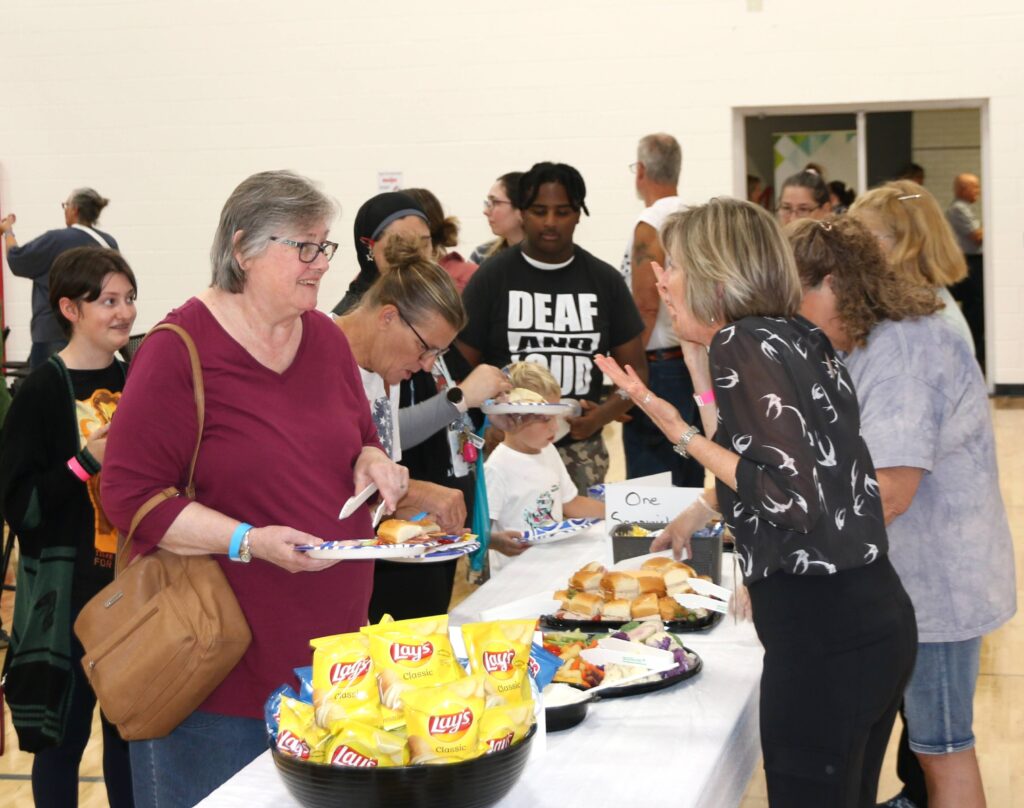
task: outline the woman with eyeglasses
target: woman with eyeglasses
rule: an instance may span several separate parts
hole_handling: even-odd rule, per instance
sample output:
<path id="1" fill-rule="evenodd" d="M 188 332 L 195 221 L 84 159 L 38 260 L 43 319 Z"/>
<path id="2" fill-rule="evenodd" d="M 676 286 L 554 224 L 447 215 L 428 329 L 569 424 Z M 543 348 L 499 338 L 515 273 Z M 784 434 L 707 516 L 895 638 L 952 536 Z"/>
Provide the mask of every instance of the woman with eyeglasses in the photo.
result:
<path id="1" fill-rule="evenodd" d="M 850 208 L 850 215 L 856 216 L 876 238 L 879 247 L 894 270 L 914 283 L 931 288 L 943 304 L 938 313 L 968 344 L 976 355 L 976 347 L 969 326 L 960 307 L 947 288 L 967 277 L 967 263 L 942 210 L 930 191 L 910 180 L 890 181 L 859 196 Z"/>
<path id="2" fill-rule="evenodd" d="M 783 183 L 776 211 L 779 221 L 782 226 L 799 219 L 808 218 L 820 220 L 831 214 L 832 210 L 830 190 L 820 174 L 815 170 L 805 170 L 789 177 Z"/>
<path id="3" fill-rule="evenodd" d="M 223 207 L 211 251 L 212 285 L 164 318 L 186 330 L 197 346 L 205 389 L 205 421 L 194 474 L 195 500 L 179 495 L 156 506 L 137 526 L 132 550 L 144 553 L 156 547 L 182 554 L 210 554 L 219 562 L 251 628 L 252 642 L 239 663 L 191 716 L 164 738 L 131 742 L 135 803 L 140 806 L 192 806 L 267 749 L 263 706 L 268 694 L 309 661 L 308 637 L 358 630 L 366 623 L 373 576 L 373 562 L 313 560 L 295 547 L 329 540 L 362 539 L 372 534 L 370 511 L 364 507 L 347 519 L 338 520 L 339 506 L 372 481 L 392 508 L 407 494 L 408 474 L 382 451 L 350 345 L 330 319 L 316 310 L 319 284 L 338 245 L 327 240 L 337 205 L 308 180 L 289 171 L 255 173 L 236 188 Z M 101 486 L 104 506 L 113 524 L 125 533 L 139 507 L 162 489 L 185 486 L 197 435 L 197 414 L 188 352 L 180 335 L 164 330 L 152 334 L 135 354 L 108 442 Z"/>
<path id="4" fill-rule="evenodd" d="M 478 265 L 494 255 L 521 242 L 525 235 L 522 224 L 522 215 L 517 203 L 519 196 L 519 183 L 523 173 L 516 171 L 501 175 L 491 187 L 484 201 L 483 212 L 492 232 L 496 238 L 479 246 L 471 253 L 470 260 Z"/>
<path id="5" fill-rule="evenodd" d="M 49 231 L 20 246 L 13 231 L 17 216 L 11 212 L 0 221 L 0 227 L 11 270 L 14 275 L 32 280 L 32 315 L 30 328 L 32 343 L 28 361 L 30 369 L 35 369 L 67 345 L 67 340 L 50 306 L 48 289 L 50 269 L 57 257 L 64 252 L 77 247 L 96 246 L 117 250 L 119 245 L 112 236 L 95 228 L 100 214 L 110 201 L 91 188 L 79 188 L 72 192 L 62 205 L 66 227 Z"/>

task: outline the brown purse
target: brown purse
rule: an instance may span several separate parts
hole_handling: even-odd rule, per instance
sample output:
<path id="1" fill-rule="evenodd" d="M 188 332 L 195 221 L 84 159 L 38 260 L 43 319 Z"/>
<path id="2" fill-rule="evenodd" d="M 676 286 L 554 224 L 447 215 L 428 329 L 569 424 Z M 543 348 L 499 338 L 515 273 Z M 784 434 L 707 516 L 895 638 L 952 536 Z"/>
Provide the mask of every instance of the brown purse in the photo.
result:
<path id="1" fill-rule="evenodd" d="M 127 537 L 120 537 L 115 568 L 115 579 L 84 606 L 73 627 L 85 650 L 81 665 L 109 722 L 115 724 L 124 740 L 143 740 L 166 736 L 200 705 L 238 663 L 251 642 L 251 632 L 235 596 L 219 564 L 209 555 L 181 555 L 159 548 L 125 565 L 137 525 L 156 506 L 181 493 L 171 486 L 147 500 L 134 515 Z M 185 496 L 195 500 L 193 477 L 204 425 L 205 399 L 201 367 L 194 342 L 185 330 L 173 324 L 161 324 L 149 331 L 169 330 L 179 334 L 189 350 L 198 418 L 198 435 L 190 466 Z"/>

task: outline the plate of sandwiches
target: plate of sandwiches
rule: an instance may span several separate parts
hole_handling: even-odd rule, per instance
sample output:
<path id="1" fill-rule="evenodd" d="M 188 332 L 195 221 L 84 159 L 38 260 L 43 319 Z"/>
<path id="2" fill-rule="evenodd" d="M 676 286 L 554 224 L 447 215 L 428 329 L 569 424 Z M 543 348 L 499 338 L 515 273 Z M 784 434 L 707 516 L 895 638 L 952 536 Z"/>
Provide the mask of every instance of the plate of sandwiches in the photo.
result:
<path id="1" fill-rule="evenodd" d="M 520 543 L 532 545 L 555 542 L 576 535 L 602 520 L 594 518 L 581 518 L 579 519 L 572 519 L 540 526 L 522 532 L 522 536 L 516 541 Z"/>
<path id="2" fill-rule="evenodd" d="M 598 562 L 592 562 L 570 576 L 567 589 L 555 591 L 553 598 L 561 604 L 554 614 L 540 616 L 541 629 L 570 630 L 576 628 L 588 632 L 607 630 L 637 620 L 661 621 L 672 632 L 688 632 L 704 630 L 716 624 L 723 614 L 704 608 L 688 608 L 679 603 L 675 596 L 696 593 L 690 579 L 703 579 L 688 565 L 666 557 L 653 557 L 646 560 L 639 569 L 610 571 Z"/>
<path id="3" fill-rule="evenodd" d="M 579 416 L 582 411 L 581 406 L 578 401 L 571 399 L 563 399 L 557 403 L 548 402 L 541 394 L 524 388 L 513 388 L 510 392 L 499 399 L 489 399 L 481 405 L 481 410 L 484 414 L 493 415 L 536 415 Z"/>
<path id="4" fill-rule="evenodd" d="M 419 562 L 444 560 L 433 554 L 443 551 L 456 551 L 460 554 L 471 552 L 479 545 L 474 534 L 453 535 L 444 533 L 436 523 L 429 519 L 414 521 L 388 518 L 377 527 L 377 535 L 374 539 L 333 541 L 317 545 L 300 545 L 295 549 L 305 552 L 310 558 L 337 560 L 402 560 Z"/>

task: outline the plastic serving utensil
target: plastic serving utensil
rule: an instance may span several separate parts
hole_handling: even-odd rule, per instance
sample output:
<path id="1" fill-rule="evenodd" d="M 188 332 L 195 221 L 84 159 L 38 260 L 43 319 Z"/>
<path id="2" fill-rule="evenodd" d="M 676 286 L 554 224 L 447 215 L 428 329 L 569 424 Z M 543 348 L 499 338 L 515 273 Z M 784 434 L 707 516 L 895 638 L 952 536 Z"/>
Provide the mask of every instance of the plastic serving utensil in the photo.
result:
<path id="1" fill-rule="evenodd" d="M 728 602 L 732 596 L 732 592 L 724 587 L 717 585 L 710 581 L 699 578 L 691 578 L 686 582 L 689 586 L 696 594 L 716 598 Z"/>
<path id="2" fill-rule="evenodd" d="M 371 483 L 360 492 L 347 500 L 339 514 L 339 519 L 345 519 L 350 517 L 357 509 L 361 505 L 365 503 L 370 496 L 377 491 L 377 487 L 375 483 Z"/>
<path id="3" fill-rule="evenodd" d="M 723 601 L 714 599 L 700 595 L 686 593 L 688 594 L 677 594 L 673 595 L 674 599 L 681 605 L 689 609 L 695 609 L 702 608 L 724 614 L 728 614 L 728 603 Z"/>

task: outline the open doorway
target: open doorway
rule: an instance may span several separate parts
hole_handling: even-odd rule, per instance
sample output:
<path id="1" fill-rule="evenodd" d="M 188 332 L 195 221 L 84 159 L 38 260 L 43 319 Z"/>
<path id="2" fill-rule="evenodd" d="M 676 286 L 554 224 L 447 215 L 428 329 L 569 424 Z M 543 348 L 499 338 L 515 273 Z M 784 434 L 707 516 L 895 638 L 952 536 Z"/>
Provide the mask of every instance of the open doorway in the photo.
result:
<path id="1" fill-rule="evenodd" d="M 742 132 L 742 155 L 737 154 L 743 172 L 737 171 L 735 192 L 774 211 L 783 179 L 811 163 L 822 168 L 826 181 L 839 180 L 856 194 L 887 181 L 906 176 L 919 168 L 923 173 L 923 184 L 946 210 L 954 201 L 954 180 L 960 174 L 972 174 L 982 179 L 982 195 L 970 207 L 979 220 L 984 223 L 985 163 L 985 103 L 974 99 L 920 104 L 828 107 L 735 109 L 736 133 Z M 984 370 L 987 362 L 986 302 L 983 241 L 980 255 L 968 255 L 969 279 L 951 290 L 960 303 L 975 338 L 978 358 Z"/>

